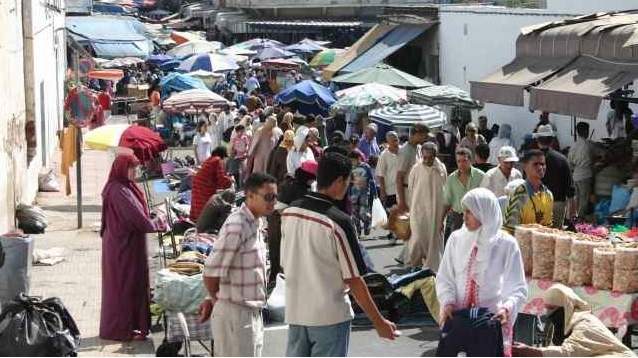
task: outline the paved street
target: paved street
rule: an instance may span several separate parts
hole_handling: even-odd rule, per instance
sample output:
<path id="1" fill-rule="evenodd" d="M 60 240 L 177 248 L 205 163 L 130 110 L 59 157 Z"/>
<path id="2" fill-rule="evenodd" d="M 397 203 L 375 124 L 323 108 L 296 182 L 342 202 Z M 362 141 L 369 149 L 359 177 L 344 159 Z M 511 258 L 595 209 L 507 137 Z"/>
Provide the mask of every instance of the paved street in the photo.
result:
<path id="1" fill-rule="evenodd" d="M 66 248 L 66 261 L 52 267 L 38 266 L 33 267 L 31 282 L 31 294 L 47 297 L 56 296 L 61 298 L 77 322 L 82 333 L 81 356 L 153 355 L 164 337 L 163 331 L 154 333 L 150 341 L 123 343 L 98 339 L 99 326 L 101 283 L 101 243 L 98 230 L 101 210 L 100 191 L 107 177 L 110 163 L 108 153 L 88 150 L 83 155 L 84 228 L 76 231 L 75 194 L 67 197 L 60 193 L 39 193 L 38 203 L 47 213 L 50 226 L 44 235 L 35 235 L 35 249 L 62 247 Z M 432 356 L 436 347 L 438 329 L 431 323 L 423 326 L 399 326 L 404 335 L 393 342 L 380 340 L 371 327 L 354 328 L 351 338 L 350 356 Z M 378 271 L 385 273 L 398 269 L 393 259 L 401 251 L 401 245 L 391 246 L 387 240 L 379 237 L 363 241 Z M 268 326 L 265 338 L 264 356 L 284 356 L 287 331 L 285 325 Z M 157 244 L 155 235 L 148 235 L 149 259 L 152 275 L 158 268 L 158 259 L 155 254 Z M 193 344 L 193 354 L 205 353 L 197 344 Z M 177 155 L 185 155 L 188 150 L 178 150 Z M 75 181 L 72 177 L 73 190 L 75 193 Z"/>

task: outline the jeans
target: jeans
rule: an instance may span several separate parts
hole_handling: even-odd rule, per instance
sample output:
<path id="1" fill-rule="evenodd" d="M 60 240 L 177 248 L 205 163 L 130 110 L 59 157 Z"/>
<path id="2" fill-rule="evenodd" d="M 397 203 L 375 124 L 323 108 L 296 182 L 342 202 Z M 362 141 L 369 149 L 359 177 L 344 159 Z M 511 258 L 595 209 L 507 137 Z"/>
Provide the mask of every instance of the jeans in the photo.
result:
<path id="1" fill-rule="evenodd" d="M 593 182 L 593 178 L 589 178 L 575 182 L 577 197 L 578 213 L 579 217 L 584 218 L 589 212 L 589 197 L 592 192 Z"/>
<path id="2" fill-rule="evenodd" d="M 326 357 L 330 356 L 337 357 L 347 357 L 351 324 L 350 320 L 344 322 L 326 326 L 313 326 L 289 325 L 286 356 L 293 357 Z"/>

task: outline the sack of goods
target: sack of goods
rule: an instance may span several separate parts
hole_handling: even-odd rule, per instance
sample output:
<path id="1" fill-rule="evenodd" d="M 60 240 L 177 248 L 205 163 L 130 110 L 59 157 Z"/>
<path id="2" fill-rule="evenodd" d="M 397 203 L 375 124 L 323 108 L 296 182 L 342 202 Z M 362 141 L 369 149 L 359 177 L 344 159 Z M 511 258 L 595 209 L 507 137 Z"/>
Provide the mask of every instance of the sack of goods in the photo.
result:
<path id="1" fill-rule="evenodd" d="M 75 322 L 60 300 L 56 298 L 50 298 L 43 300 L 39 298 L 27 296 L 21 294 L 16 299 L 5 306 L 0 314 L 0 356 L 76 356 L 80 338 L 80 334 Z"/>
<path id="2" fill-rule="evenodd" d="M 387 229 L 395 234 L 396 237 L 401 240 L 409 240 L 411 235 L 410 224 L 410 214 L 406 213 L 400 214 L 396 207 L 391 209 L 389 215 L 387 225 Z"/>
<path id="3" fill-rule="evenodd" d="M 198 312 L 199 306 L 206 297 L 206 290 L 203 283 L 202 273 L 190 276 L 177 273 L 167 269 L 162 269 L 157 273 L 155 285 L 154 297 L 155 301 L 167 311 L 183 312 L 186 314 Z"/>

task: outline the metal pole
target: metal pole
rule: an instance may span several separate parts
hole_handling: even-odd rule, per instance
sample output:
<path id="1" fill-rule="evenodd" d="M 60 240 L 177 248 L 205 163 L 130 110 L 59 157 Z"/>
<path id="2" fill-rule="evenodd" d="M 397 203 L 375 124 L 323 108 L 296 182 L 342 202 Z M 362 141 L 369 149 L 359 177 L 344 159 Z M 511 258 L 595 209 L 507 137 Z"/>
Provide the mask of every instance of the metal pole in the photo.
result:
<path id="1" fill-rule="evenodd" d="M 82 150 L 81 152 L 82 135 L 82 131 L 80 127 L 76 127 L 77 132 L 76 135 L 76 166 L 77 204 L 77 215 L 78 229 L 82 228 L 82 214 L 83 210 L 82 205 L 82 177 L 81 158 Z M 74 61 L 76 85 L 78 86 L 80 85 L 79 74 L 79 55 L 77 51 L 75 51 Z"/>
<path id="2" fill-rule="evenodd" d="M 83 225 L 83 218 L 82 195 L 82 160 L 81 162 L 82 150 L 81 146 L 82 140 L 82 131 L 80 127 L 77 127 L 76 144 L 76 152 L 77 158 L 76 165 L 77 199 L 77 213 L 78 229 L 81 229 Z"/>

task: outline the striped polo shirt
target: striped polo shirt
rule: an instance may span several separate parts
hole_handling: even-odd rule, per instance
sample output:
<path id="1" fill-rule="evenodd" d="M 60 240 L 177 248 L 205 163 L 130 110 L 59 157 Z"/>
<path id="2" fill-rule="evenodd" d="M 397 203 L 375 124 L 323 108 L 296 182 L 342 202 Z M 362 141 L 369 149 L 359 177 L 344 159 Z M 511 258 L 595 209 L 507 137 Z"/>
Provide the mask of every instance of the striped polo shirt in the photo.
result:
<path id="1" fill-rule="evenodd" d="M 319 193 L 309 193 L 301 199 L 294 202 L 282 214 L 281 264 L 285 273 L 286 281 L 286 323 L 305 326 L 319 326 L 332 325 L 350 320 L 354 317 L 344 279 L 355 278 L 364 274 L 366 270 L 354 227 L 349 216 L 337 208 L 333 200 Z"/>

